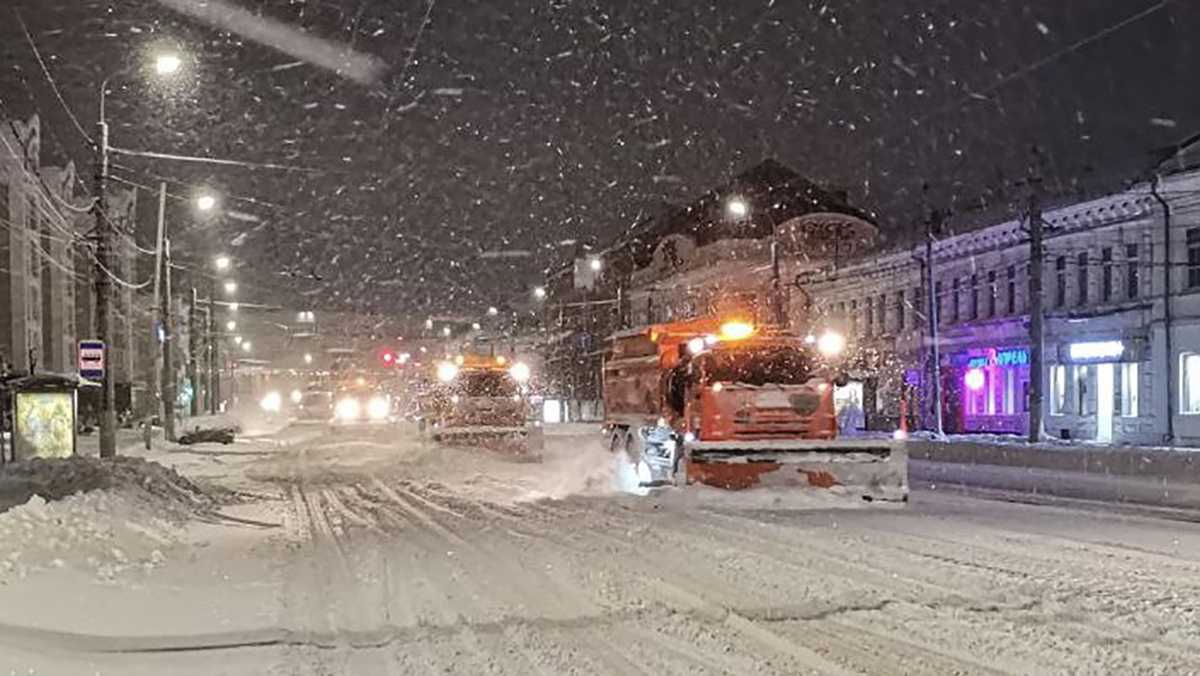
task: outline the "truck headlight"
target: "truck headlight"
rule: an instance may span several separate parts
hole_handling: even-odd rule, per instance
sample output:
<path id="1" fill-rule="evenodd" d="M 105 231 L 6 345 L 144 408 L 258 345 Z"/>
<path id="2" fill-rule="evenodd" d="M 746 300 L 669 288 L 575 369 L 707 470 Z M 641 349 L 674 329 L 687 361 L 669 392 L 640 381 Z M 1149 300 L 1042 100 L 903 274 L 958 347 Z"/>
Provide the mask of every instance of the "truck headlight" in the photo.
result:
<path id="1" fill-rule="evenodd" d="M 531 373 L 530 367 L 526 364 L 521 362 L 518 362 L 509 369 L 510 376 L 518 383 L 523 383 L 529 380 Z"/>
<path id="2" fill-rule="evenodd" d="M 455 364 L 448 362 L 440 362 L 437 367 L 437 377 L 441 382 L 448 383 L 454 380 L 458 373 L 458 368 Z"/>
<path id="3" fill-rule="evenodd" d="M 368 403 L 367 409 L 369 417 L 374 420 L 381 420 L 387 417 L 389 413 L 389 406 L 388 402 L 385 398 L 376 396 L 371 398 Z"/>
<path id="4" fill-rule="evenodd" d="M 275 413 L 280 411 L 282 407 L 282 398 L 279 392 L 275 391 L 268 392 L 261 400 L 260 403 L 261 408 L 266 412 L 271 413 Z"/>
<path id="5" fill-rule="evenodd" d="M 335 413 L 338 418 L 344 420 L 352 420 L 358 418 L 361 412 L 361 408 L 357 400 L 353 398 L 345 398 L 338 401 L 335 409 Z"/>

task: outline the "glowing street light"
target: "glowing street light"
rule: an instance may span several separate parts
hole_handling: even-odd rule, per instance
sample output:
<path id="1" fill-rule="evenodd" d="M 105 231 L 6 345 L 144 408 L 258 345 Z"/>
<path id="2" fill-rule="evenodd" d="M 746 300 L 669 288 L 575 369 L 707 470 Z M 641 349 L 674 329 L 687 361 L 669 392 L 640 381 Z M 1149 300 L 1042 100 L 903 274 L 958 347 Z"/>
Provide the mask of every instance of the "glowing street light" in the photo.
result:
<path id="1" fill-rule="evenodd" d="M 231 332 L 236 329 L 236 322 L 232 320 L 226 321 L 226 330 Z"/>
<path id="2" fill-rule="evenodd" d="M 534 297 L 540 300 L 544 299 L 547 294 L 546 288 L 539 286 L 534 288 L 533 293 Z"/>
<path id="3" fill-rule="evenodd" d="M 726 205 L 726 210 L 729 216 L 735 219 L 740 219 L 744 218 L 749 214 L 750 208 L 749 204 L 743 197 L 734 197 L 729 199 Z"/>
<path id="4" fill-rule="evenodd" d="M 236 292 L 237 288 L 237 284 L 232 280 L 228 280 L 224 282 L 224 290 L 226 294 L 232 294 Z"/>
<path id="5" fill-rule="evenodd" d="M 493 316 L 493 317 L 498 315 L 498 309 L 493 306 L 488 308 L 487 312 L 488 316 Z"/>
<path id="6" fill-rule="evenodd" d="M 169 53 L 157 56 L 155 60 L 154 67 L 157 74 L 162 75 L 168 75 L 176 73 L 182 66 L 182 60 L 178 55 Z"/>
<path id="7" fill-rule="evenodd" d="M 241 343 L 242 350 L 246 352 L 250 352 L 251 348 L 251 344 L 249 341 L 245 341 Z"/>
<path id="8" fill-rule="evenodd" d="M 240 345 L 242 344 L 243 340 L 243 338 L 239 335 L 235 335 L 233 338 L 235 344 Z"/>
<path id="9" fill-rule="evenodd" d="M 589 268 L 594 272 L 600 272 L 603 266 L 602 260 L 598 257 L 592 257 L 589 262 Z"/>
<path id="10" fill-rule="evenodd" d="M 223 255 L 219 255 L 214 260 L 214 265 L 218 271 L 227 271 L 231 265 L 231 260 L 229 256 Z"/>
<path id="11" fill-rule="evenodd" d="M 451 329 L 449 326 L 445 326 L 442 330 L 442 334 L 447 337 L 451 335 Z"/>
<path id="12" fill-rule="evenodd" d="M 303 357 L 305 364 L 312 364 L 313 360 L 313 356 L 309 353 L 305 353 Z"/>
<path id="13" fill-rule="evenodd" d="M 232 302 L 228 304 L 229 309 L 231 312 L 235 312 L 240 308 L 239 303 L 235 302 Z"/>
<path id="14" fill-rule="evenodd" d="M 476 331 L 477 331 L 481 330 L 481 326 L 479 322 L 474 322 L 472 325 L 472 329 Z"/>
<path id="15" fill-rule="evenodd" d="M 205 194 L 196 198 L 196 207 L 201 211 L 211 211 L 216 205 L 216 199 L 213 195 Z"/>

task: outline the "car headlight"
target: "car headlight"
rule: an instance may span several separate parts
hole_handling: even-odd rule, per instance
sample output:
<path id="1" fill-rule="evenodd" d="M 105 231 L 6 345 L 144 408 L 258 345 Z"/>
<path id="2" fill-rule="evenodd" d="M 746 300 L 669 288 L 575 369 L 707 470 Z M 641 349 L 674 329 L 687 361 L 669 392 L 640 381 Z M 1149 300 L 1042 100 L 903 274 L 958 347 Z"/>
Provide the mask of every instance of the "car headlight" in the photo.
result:
<path id="1" fill-rule="evenodd" d="M 266 412 L 270 413 L 279 412 L 282 407 L 282 398 L 279 392 L 275 391 L 271 391 L 264 396 L 260 402 L 261 408 Z"/>
<path id="2" fill-rule="evenodd" d="M 516 382 L 521 383 L 528 381 L 531 375 L 530 367 L 526 364 L 521 362 L 518 362 L 509 369 L 509 374 Z"/>
<path id="3" fill-rule="evenodd" d="M 437 376 L 440 381 L 446 383 L 450 382 L 455 379 L 458 373 L 458 368 L 455 364 L 448 362 L 440 362 L 437 367 Z"/>
<path id="4" fill-rule="evenodd" d="M 367 406 L 368 416 L 374 420 L 380 420 L 386 418 L 389 413 L 389 406 L 388 402 L 385 398 L 376 396 L 370 399 Z"/>
<path id="5" fill-rule="evenodd" d="M 361 412 L 361 408 L 357 400 L 353 398 L 344 398 L 337 403 L 335 410 L 337 417 L 343 420 L 352 420 L 358 418 Z"/>

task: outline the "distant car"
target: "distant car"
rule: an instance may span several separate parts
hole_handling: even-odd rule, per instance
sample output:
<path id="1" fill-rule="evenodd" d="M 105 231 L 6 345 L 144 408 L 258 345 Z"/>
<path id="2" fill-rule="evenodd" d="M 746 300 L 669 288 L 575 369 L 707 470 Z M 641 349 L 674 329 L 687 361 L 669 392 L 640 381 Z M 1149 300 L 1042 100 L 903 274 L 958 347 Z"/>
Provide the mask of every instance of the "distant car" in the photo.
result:
<path id="1" fill-rule="evenodd" d="M 296 404 L 298 420 L 325 422 L 331 420 L 334 414 L 334 392 L 330 390 L 318 389 L 310 389 L 301 393 L 300 401 Z"/>
<path id="2" fill-rule="evenodd" d="M 375 389 L 358 387 L 342 389 L 332 395 L 332 412 L 329 419 L 332 425 L 389 424 L 397 422 L 399 415 L 396 404 L 391 395 Z"/>

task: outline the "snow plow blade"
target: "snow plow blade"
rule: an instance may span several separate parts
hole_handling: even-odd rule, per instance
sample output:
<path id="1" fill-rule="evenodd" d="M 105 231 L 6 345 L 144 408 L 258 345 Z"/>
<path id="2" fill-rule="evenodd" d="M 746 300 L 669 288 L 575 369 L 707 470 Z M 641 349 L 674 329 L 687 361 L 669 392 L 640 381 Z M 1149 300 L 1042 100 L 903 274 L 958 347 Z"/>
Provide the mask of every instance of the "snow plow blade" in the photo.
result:
<path id="1" fill-rule="evenodd" d="M 527 460 L 540 460 L 543 448 L 542 428 L 538 426 L 467 426 L 457 427 L 434 428 L 431 435 L 434 440 L 442 443 L 483 448 L 501 454 Z"/>
<path id="2" fill-rule="evenodd" d="M 801 486 L 821 488 L 867 500 L 906 501 L 908 496 L 908 452 L 904 441 L 839 439 L 826 441 L 817 440 L 699 442 L 688 445 L 687 483 L 708 485 L 729 490 L 740 490 L 771 486 Z"/>

